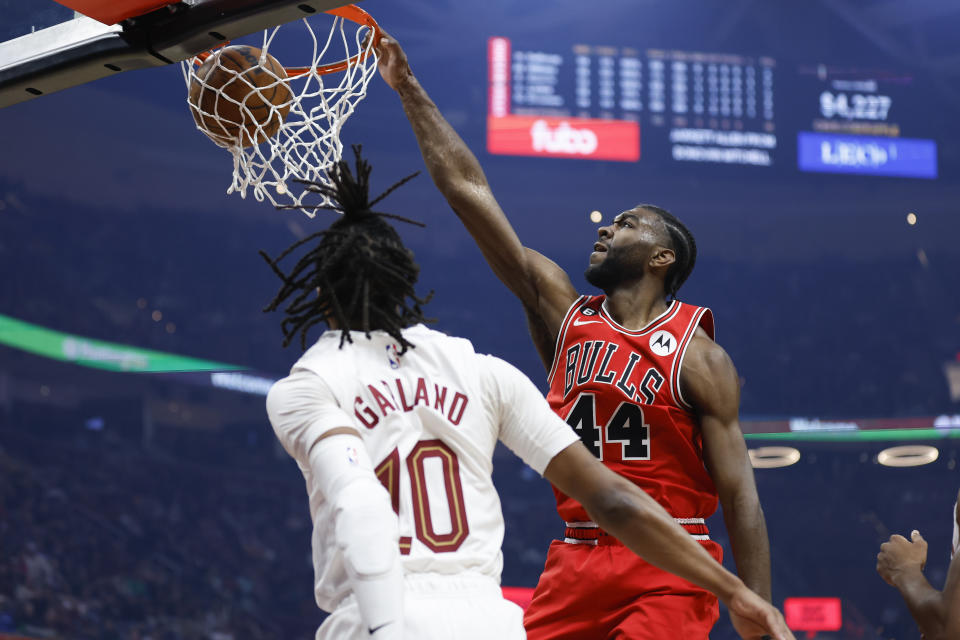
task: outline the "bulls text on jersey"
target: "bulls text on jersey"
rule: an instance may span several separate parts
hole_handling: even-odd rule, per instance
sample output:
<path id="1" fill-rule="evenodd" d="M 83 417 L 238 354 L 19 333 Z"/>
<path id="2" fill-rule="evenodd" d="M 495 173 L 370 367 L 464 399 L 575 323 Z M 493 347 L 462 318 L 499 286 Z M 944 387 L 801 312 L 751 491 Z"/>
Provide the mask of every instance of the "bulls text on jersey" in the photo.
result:
<path id="1" fill-rule="evenodd" d="M 564 399 L 575 389 L 588 384 L 604 384 L 614 386 L 631 400 L 643 404 L 653 404 L 657 392 L 665 381 L 664 376 L 654 367 L 649 367 L 638 384 L 632 376 L 642 359 L 641 354 L 631 351 L 625 365 L 621 368 L 611 365 L 611 358 L 621 348 L 619 344 L 602 340 L 588 340 L 569 344 L 564 354 Z"/>

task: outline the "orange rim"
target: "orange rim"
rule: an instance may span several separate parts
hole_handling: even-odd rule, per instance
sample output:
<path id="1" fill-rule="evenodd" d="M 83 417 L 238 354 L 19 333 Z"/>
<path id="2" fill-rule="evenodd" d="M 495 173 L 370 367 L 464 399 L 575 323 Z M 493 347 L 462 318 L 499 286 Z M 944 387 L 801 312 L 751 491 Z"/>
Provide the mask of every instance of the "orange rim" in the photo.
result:
<path id="1" fill-rule="evenodd" d="M 374 35 L 373 47 L 377 47 L 383 34 L 380 27 L 371 15 L 357 6 L 350 4 L 324 12 L 370 28 Z M 316 73 L 321 74 L 329 74 L 343 71 L 365 60 L 368 54 L 364 51 L 350 58 L 338 62 L 316 67 Z M 313 67 L 284 67 L 288 77 L 295 77 L 310 72 Z M 195 58 L 200 64 L 204 61 L 218 49 L 228 46 L 231 42 L 227 41 L 214 48 L 199 54 Z"/>

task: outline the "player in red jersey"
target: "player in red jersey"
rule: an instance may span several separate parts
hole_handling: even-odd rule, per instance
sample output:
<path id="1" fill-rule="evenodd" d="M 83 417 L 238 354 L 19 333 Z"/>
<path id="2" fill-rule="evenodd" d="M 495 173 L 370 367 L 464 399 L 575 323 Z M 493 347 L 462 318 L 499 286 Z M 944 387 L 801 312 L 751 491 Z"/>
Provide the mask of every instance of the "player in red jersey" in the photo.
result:
<path id="1" fill-rule="evenodd" d="M 611 225 L 601 228 L 587 271 L 587 280 L 605 292 L 603 296 L 580 297 L 566 273 L 548 258 L 522 245 L 495 199 L 479 163 L 416 80 L 399 45 L 387 36 L 378 47 L 380 74 L 399 95 L 432 178 L 477 243 L 494 272 L 523 303 L 533 339 L 550 376 L 550 405 L 577 430 L 585 444 L 607 465 L 644 488 L 719 561 L 722 549 L 709 539 L 704 521 L 721 502 L 738 572 L 745 583 L 764 598 L 770 599 L 769 549 L 766 529 L 744 440 L 738 423 L 739 379 L 728 355 L 713 340 L 713 320 L 710 311 L 678 302 L 675 294 L 693 268 L 697 250 L 691 233 L 674 217 L 658 207 L 642 205 L 619 214 Z M 557 492 L 559 514 L 568 522 L 564 538 L 551 544 L 545 568 L 525 618 L 528 638 L 585 640 L 615 638 L 658 640 L 665 638 L 705 639 L 718 616 L 717 599 L 706 591 L 641 561 L 590 521 L 580 504 Z"/>

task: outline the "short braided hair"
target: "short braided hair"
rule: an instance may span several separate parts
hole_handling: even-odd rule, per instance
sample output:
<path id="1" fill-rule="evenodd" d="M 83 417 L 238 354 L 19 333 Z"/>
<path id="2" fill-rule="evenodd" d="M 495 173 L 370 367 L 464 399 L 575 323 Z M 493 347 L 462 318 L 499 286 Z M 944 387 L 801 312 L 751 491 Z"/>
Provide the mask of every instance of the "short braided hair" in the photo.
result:
<path id="1" fill-rule="evenodd" d="M 664 284 L 665 293 L 672 298 L 675 299 L 680 288 L 689 277 L 695 265 L 697 256 L 697 245 L 694 237 L 687 227 L 671 213 L 663 208 L 648 204 L 640 204 L 634 208 L 639 209 L 644 209 L 657 215 L 663 223 L 671 242 L 676 259 L 667 272 Z"/>
<path id="2" fill-rule="evenodd" d="M 415 173 L 397 182 L 375 199 L 369 201 L 369 177 L 372 166 L 362 158 L 360 146 L 354 146 L 356 175 L 345 160 L 339 161 L 330 172 L 331 185 L 304 181 L 309 192 L 325 194 L 334 204 L 315 208 L 339 211 L 343 215 L 326 230 L 314 233 L 296 242 L 274 259 L 262 250 L 260 254 L 283 283 L 278 293 L 264 311 L 272 312 L 289 299 L 281 326 L 284 336 L 283 346 L 287 347 L 298 333 L 305 350 L 308 330 L 331 317 L 342 330 L 340 346 L 351 341 L 350 330 L 364 331 L 368 337 L 373 330 L 384 330 L 399 343 L 401 354 L 413 345 L 404 338 L 401 330 L 414 324 L 427 321 L 420 308 L 432 298 L 432 292 L 422 299 L 413 291 L 419 275 L 419 267 L 395 230 L 384 218 L 391 218 L 420 226 L 424 224 L 397 215 L 373 211 L 371 207 L 419 173 Z M 279 268 L 279 262 L 307 243 L 319 238 L 319 243 L 305 253 L 287 274 Z"/>

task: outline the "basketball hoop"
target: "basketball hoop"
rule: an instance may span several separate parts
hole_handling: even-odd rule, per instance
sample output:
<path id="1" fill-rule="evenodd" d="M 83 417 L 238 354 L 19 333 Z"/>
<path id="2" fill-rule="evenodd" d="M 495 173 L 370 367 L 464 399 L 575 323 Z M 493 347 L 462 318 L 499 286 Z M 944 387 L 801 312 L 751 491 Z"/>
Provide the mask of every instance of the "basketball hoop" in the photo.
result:
<path id="1" fill-rule="evenodd" d="M 268 67 L 270 85 L 254 84 L 241 77 L 246 86 L 234 83 L 232 97 L 222 88 L 209 83 L 211 64 L 217 70 L 241 76 L 248 75 L 226 65 L 220 66 L 219 58 L 206 62 L 224 49 L 211 50 L 186 61 L 181 66 L 189 94 L 188 103 L 197 123 L 197 128 L 216 144 L 230 152 L 233 158 L 233 177 L 227 193 L 238 192 L 244 199 L 249 188 L 257 201 L 268 201 L 277 207 L 301 210 L 310 217 L 314 216 L 313 207 L 330 205 L 327 197 L 306 190 L 302 181 L 330 184 L 326 172 L 342 157 L 341 128 L 365 95 L 369 83 L 376 71 L 375 47 L 383 33 L 370 15 L 354 4 L 324 12 L 334 17 L 327 34 L 323 25 L 314 26 L 315 18 L 298 21 L 307 31 L 298 47 L 310 52 L 310 65 L 300 67 L 284 66 L 285 79 L 269 70 L 270 48 L 280 29 L 298 24 L 283 25 L 264 31 L 259 64 Z M 269 104 L 259 93 L 273 87 L 272 99 L 279 84 L 285 85 L 282 103 Z M 260 97 L 252 107 L 245 98 L 236 96 L 237 86 Z M 215 99 L 194 100 L 199 89 Z M 230 136 L 223 133 L 237 131 L 242 126 L 244 135 Z M 202 76 L 197 74 L 202 65 L 207 72 Z M 228 105 L 230 109 L 217 109 L 215 105 Z M 311 199 L 307 205 L 303 201 L 309 192 Z M 270 117 L 264 118 L 264 108 L 268 108 Z M 230 119 L 223 116 L 223 111 L 230 111 Z M 236 122 L 238 112 L 243 122 Z"/>

